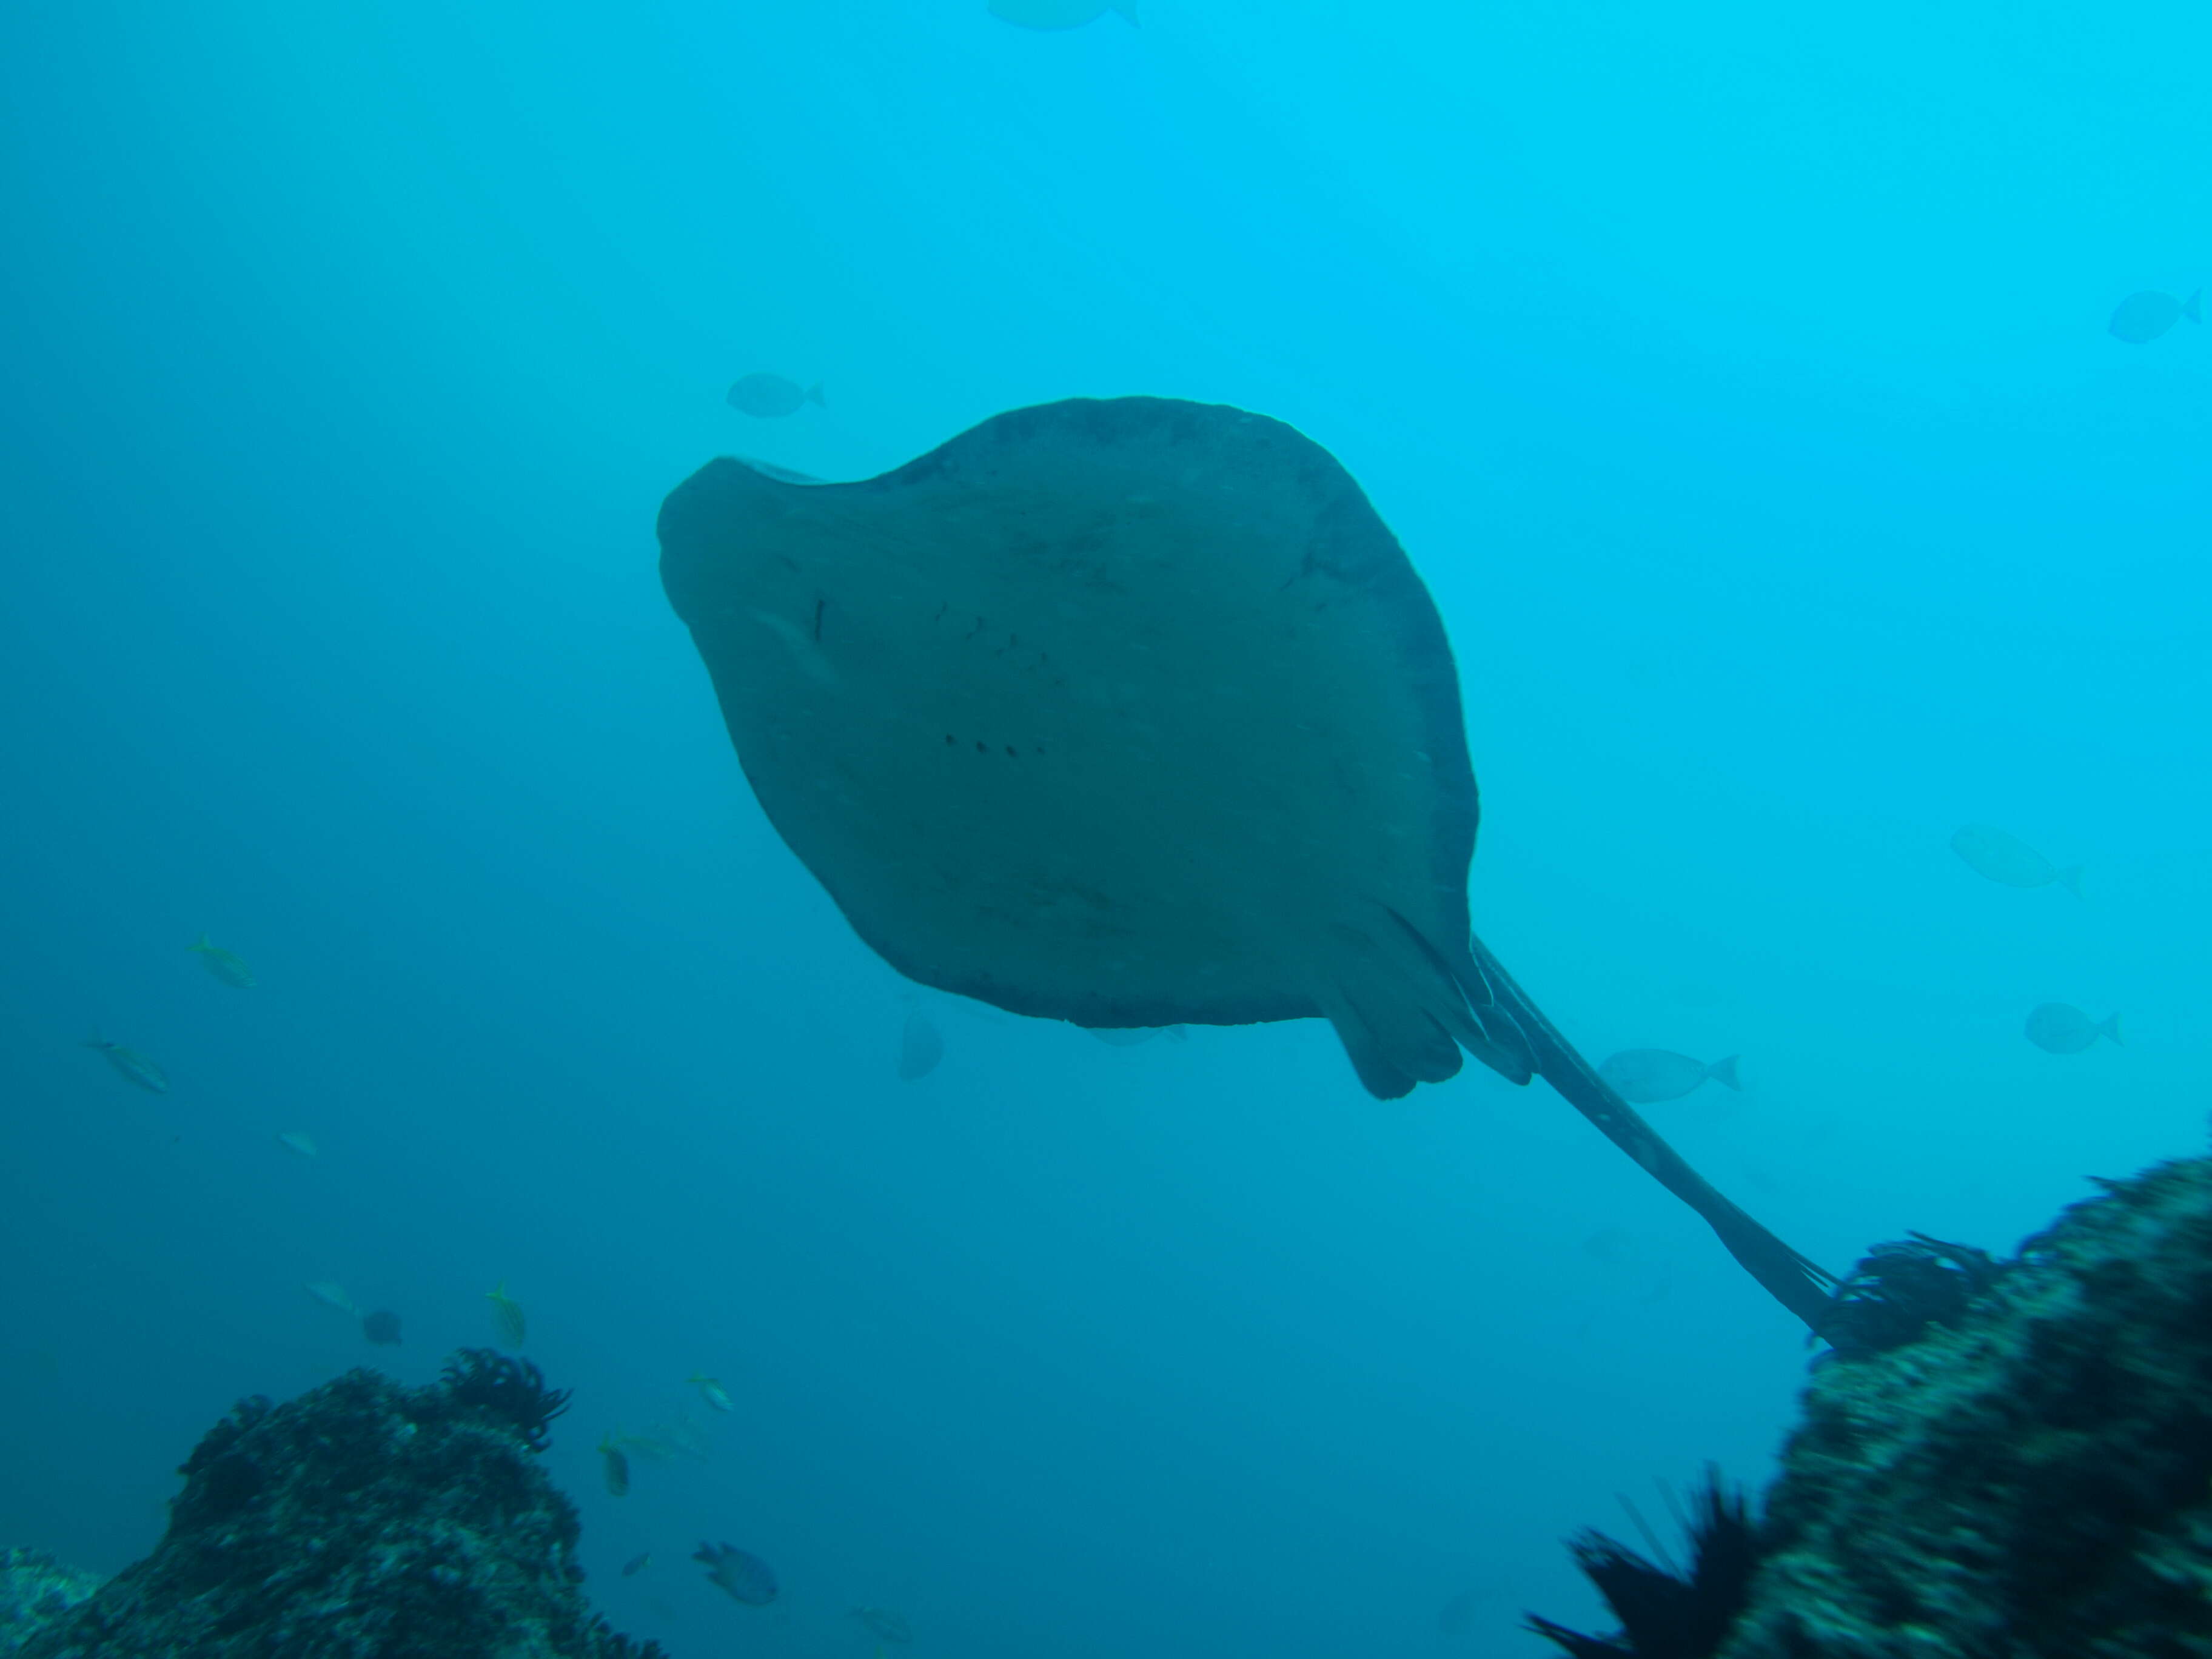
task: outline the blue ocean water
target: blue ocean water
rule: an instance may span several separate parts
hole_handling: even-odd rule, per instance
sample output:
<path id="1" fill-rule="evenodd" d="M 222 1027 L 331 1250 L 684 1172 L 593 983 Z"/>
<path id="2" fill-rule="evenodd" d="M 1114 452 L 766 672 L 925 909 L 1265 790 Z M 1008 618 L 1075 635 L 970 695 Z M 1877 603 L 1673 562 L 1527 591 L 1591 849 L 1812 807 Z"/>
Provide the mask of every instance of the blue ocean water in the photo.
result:
<path id="1" fill-rule="evenodd" d="M 1485 815 L 1472 891 L 1482 935 L 1581 1047 L 1743 1054 L 1741 1094 L 1710 1086 L 1647 1115 L 1720 1188 L 1831 1268 L 1909 1228 L 2006 1249 L 2102 1175 L 2202 1146 L 2208 1094 L 2212 341 L 2192 322 L 2130 345 L 2106 320 L 2136 289 L 2187 295 L 2212 270 L 2212 24 L 2199 9 L 1962 1 L 1794 16 L 1753 6 L 1482 8 L 1167 0 L 1060 33 L 1012 27 L 974 0 L 792 5 L 92 4 L 0 12 L 0 882 L 9 947 L 0 961 L 0 1536 L 112 1571 L 151 1547 L 191 1443 L 240 1394 L 289 1395 L 362 1362 L 424 1381 L 454 1346 L 489 1342 L 495 1283 L 528 1313 L 527 1353 L 577 1395 L 548 1462 L 582 1507 L 591 1594 L 620 1627 L 695 1653 L 870 1654 L 856 1604 L 900 1610 L 927 1656 L 1533 1653 L 1519 1610 L 1602 1622 L 1557 1540 L 1717 1462 L 1759 1480 L 1791 1415 L 1803 1336 L 1687 1212 L 1550 1093 L 1469 1071 L 1401 1103 L 1369 1100 L 1321 1024 L 1213 1030 L 1129 1048 L 915 995 L 860 945 L 756 807 L 654 567 L 659 499 L 708 456 L 738 452 L 830 478 L 872 476 L 1005 408 L 1140 392 L 1238 404 L 1294 423 L 1357 475 L 1428 581 L 1455 647 Z M 2084 897 L 1985 882 L 1947 843 L 1985 821 L 2087 872 Z M 684 1558 L 703 1539 L 761 1554 L 785 1586 L 774 1609 L 738 1607 Z M 2127 1045 L 2051 1056 L 2021 1035 L 2039 1002 L 2124 1013 Z M 593 1445 L 659 1428 L 703 1440 L 606 1495 Z M 825 405 L 754 421 L 722 394 L 755 370 L 823 386 Z M 307 1282 L 401 1316 L 404 1346 L 374 1349 Z M 896 1078 L 901 1023 L 920 1005 L 946 1039 L 930 1077 Z M 155 1060 L 173 1088 L 139 1091 L 82 1044 L 94 1033 Z M 252 964 L 253 989 L 221 985 L 187 949 L 204 932 Z"/>

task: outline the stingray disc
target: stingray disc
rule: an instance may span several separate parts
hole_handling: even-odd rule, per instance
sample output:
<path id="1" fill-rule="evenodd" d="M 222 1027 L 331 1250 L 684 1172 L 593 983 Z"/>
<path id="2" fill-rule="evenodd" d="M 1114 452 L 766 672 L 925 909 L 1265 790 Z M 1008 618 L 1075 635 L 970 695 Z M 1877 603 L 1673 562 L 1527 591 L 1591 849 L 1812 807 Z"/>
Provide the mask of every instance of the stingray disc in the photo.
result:
<path id="1" fill-rule="evenodd" d="M 1455 1073 L 1462 1043 L 1518 1081 L 1529 1075 L 1526 1047 L 1492 1010 L 1469 953 L 1465 884 L 1478 818 L 1451 653 L 1425 587 L 1354 481 L 1328 453 L 1283 423 L 1224 407 L 1134 398 L 1069 401 L 997 416 L 899 470 L 863 483 L 809 485 L 724 458 L 672 491 L 659 515 L 663 585 L 703 656 L 740 761 L 769 817 L 868 944 L 909 978 L 1018 1012 L 1109 1029 L 1330 1018 L 1367 1087 L 1385 1097 Z"/>

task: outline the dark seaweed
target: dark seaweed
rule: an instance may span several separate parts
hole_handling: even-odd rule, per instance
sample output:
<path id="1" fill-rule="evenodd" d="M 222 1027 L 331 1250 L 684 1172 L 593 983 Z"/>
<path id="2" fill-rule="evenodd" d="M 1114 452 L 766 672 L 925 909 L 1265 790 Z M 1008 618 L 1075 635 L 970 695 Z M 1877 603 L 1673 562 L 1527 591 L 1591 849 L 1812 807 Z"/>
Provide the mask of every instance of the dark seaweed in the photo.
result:
<path id="1" fill-rule="evenodd" d="M 1569 1542 L 1577 1565 L 1600 1592 L 1623 1628 L 1611 1637 L 1589 1637 L 1531 1613 L 1528 1626 L 1577 1659 L 1705 1659 L 1717 1652 L 1746 1605 L 1759 1554 L 1758 1537 L 1742 1492 L 1724 1489 L 1717 1469 L 1709 1468 L 1705 1489 L 1695 1496 L 1688 1528 L 1693 1559 L 1687 1576 L 1654 1565 L 1601 1533 L 1587 1529 Z"/>
<path id="2" fill-rule="evenodd" d="M 548 1431 L 550 1421 L 566 1411 L 571 1391 L 547 1388 L 542 1373 L 534 1364 L 483 1349 L 461 1349 L 447 1364 L 441 1374 L 444 1387 L 455 1403 L 481 1409 L 513 1425 L 532 1452 L 542 1453 L 550 1446 Z"/>
<path id="3" fill-rule="evenodd" d="M 1877 1244 L 1838 1288 L 1830 1308 L 1814 1331 L 1844 1357 L 1885 1352 L 1916 1340 L 1931 1325 L 1954 1323 L 1974 1301 L 1994 1285 L 2003 1269 L 1986 1251 L 1913 1232 L 1909 1240 Z"/>

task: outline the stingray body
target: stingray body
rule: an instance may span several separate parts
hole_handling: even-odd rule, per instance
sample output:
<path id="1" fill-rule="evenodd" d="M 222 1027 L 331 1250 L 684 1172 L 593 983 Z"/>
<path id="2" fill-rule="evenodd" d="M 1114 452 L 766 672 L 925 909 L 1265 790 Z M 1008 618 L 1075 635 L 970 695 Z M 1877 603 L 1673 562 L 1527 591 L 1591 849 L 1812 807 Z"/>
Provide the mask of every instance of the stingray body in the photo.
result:
<path id="1" fill-rule="evenodd" d="M 1705 1212 L 1738 1255 L 1779 1252 L 1761 1279 L 1784 1279 L 1820 1302 L 1802 1263 L 1698 1178 L 1562 1041 L 1470 932 L 1465 888 L 1479 814 L 1450 648 L 1424 584 L 1354 480 L 1327 452 L 1282 423 L 1232 409 L 1151 398 L 1068 401 L 998 416 L 905 466 L 867 482 L 823 485 L 734 459 L 714 461 L 671 493 L 659 515 L 663 585 L 707 665 L 738 757 L 769 819 L 868 944 L 909 978 L 1020 1013 L 1108 1029 L 1328 1018 L 1368 1091 L 1388 1098 L 1455 1074 L 1464 1049 L 1516 1084 L 1540 1072 L 1657 1176 Z"/>

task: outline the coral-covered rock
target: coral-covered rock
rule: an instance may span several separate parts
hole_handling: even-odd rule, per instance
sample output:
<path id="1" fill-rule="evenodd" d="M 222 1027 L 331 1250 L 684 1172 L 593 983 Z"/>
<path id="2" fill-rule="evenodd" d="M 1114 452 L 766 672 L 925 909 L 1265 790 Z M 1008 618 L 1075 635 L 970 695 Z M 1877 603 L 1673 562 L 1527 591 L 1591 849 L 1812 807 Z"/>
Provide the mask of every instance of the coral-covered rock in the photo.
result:
<path id="1" fill-rule="evenodd" d="M 544 1389 L 533 1369 L 488 1354 L 463 1355 L 438 1385 L 408 1390 L 374 1371 L 356 1370 L 281 1407 L 250 1399 L 208 1433 L 180 1472 L 187 1480 L 156 1550 L 31 1638 L 20 1659 L 642 1659 L 659 1651 L 616 1635 L 588 1611 L 574 1555 L 580 1528 L 574 1508 L 552 1485 L 532 1457 L 562 1396 Z"/>
<path id="2" fill-rule="evenodd" d="M 25 1548 L 0 1548 L 0 1659 L 11 1659 L 31 1635 L 96 1592 L 102 1582 L 99 1576 L 64 1566 L 42 1553 Z"/>
<path id="3" fill-rule="evenodd" d="M 1766 1508 L 1762 1565 L 1748 1608 L 1720 1652 L 1735 1659 L 2212 1659 L 2212 1160 L 2164 1164 L 2071 1208 L 1954 1320 L 1888 1353 L 1834 1359 L 1817 1370 Z"/>

